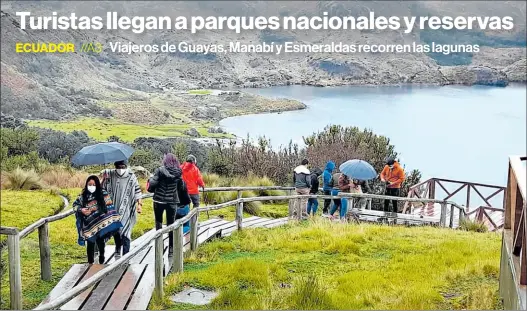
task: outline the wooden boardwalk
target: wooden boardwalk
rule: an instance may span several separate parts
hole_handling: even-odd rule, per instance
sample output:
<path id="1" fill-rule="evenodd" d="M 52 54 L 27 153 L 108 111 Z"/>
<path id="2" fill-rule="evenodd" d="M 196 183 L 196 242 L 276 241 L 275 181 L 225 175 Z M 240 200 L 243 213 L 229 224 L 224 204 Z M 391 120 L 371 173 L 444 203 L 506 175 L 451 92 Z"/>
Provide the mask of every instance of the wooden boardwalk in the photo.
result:
<path id="1" fill-rule="evenodd" d="M 113 272 L 89 289 L 78 295 L 62 306 L 60 310 L 146 310 L 153 294 L 155 277 L 154 268 L 155 251 L 153 243 L 133 257 L 128 264 L 121 267 Z M 115 261 L 114 255 L 115 245 L 107 245 L 105 249 L 106 260 L 104 264 L 74 264 L 40 305 L 53 300 Z M 237 228 L 236 221 L 226 221 L 218 217 L 199 223 L 198 236 L 198 245 L 216 237 L 223 237 L 231 235 Z M 272 219 L 253 216 L 242 220 L 243 228 L 265 227 L 270 228 L 288 223 L 288 218 Z M 168 255 L 168 238 L 167 234 L 164 238 L 164 276 L 170 271 L 173 261 Z M 153 233 L 153 229 L 132 242 L 131 247 L 132 249 Z M 190 250 L 190 234 L 185 234 L 184 239 L 184 251 Z"/>

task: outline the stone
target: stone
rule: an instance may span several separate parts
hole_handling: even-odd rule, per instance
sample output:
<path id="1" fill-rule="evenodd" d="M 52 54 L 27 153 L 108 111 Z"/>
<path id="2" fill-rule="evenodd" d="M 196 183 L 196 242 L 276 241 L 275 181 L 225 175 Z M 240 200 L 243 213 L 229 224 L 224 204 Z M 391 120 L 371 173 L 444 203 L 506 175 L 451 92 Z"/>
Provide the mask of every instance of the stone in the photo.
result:
<path id="1" fill-rule="evenodd" d="M 223 129 L 221 127 L 217 126 L 213 127 L 210 127 L 208 130 L 209 133 L 216 133 L 220 134 L 225 133 Z"/>
<path id="2" fill-rule="evenodd" d="M 201 137 L 201 136 L 197 130 L 196 128 L 192 128 L 190 129 L 186 131 L 185 130 L 185 134 L 191 137 Z"/>
<path id="3" fill-rule="evenodd" d="M 183 303 L 197 305 L 205 305 L 209 304 L 212 300 L 218 296 L 218 293 L 215 292 L 198 289 L 191 287 L 189 287 L 181 292 L 171 297 L 171 300 L 177 303 Z"/>

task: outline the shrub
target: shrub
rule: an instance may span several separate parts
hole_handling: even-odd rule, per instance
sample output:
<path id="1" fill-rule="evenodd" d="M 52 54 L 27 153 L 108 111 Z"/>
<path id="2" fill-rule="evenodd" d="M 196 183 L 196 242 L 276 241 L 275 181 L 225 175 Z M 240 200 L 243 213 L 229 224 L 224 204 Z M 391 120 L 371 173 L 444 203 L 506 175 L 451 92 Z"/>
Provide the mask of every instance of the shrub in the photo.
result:
<path id="1" fill-rule="evenodd" d="M 461 221 L 459 225 L 459 229 L 467 231 L 478 232 L 483 233 L 488 231 L 488 227 L 482 222 L 475 219 L 474 220 L 465 218 Z"/>
<path id="2" fill-rule="evenodd" d="M 6 175 L 6 179 L 5 188 L 13 190 L 35 190 L 43 188 L 43 184 L 41 179 L 39 175 L 33 170 L 24 170 L 20 168 L 16 168 L 16 169 L 10 172 Z"/>
<path id="3" fill-rule="evenodd" d="M 7 128 L 0 128 L 1 144 L 2 148 L 7 148 L 7 155 L 10 156 L 22 155 L 27 154 L 34 151 L 37 151 L 37 147 L 39 139 L 39 135 L 37 131 L 29 128 L 19 128 L 15 129 Z"/>
<path id="4" fill-rule="evenodd" d="M 37 152 L 33 151 L 27 154 L 23 155 L 7 156 L 7 152 L 3 149 L 2 151 L 1 166 L 3 171 L 10 171 L 14 170 L 18 167 L 22 169 L 27 170 L 33 169 L 40 172 L 46 168 L 50 164 L 46 160 L 42 159 L 38 156 Z"/>
<path id="5" fill-rule="evenodd" d="M 160 166 L 162 157 L 152 151 L 148 149 L 136 149 L 135 151 L 129 159 L 129 164 L 135 166 L 141 166 L 148 170 L 148 171 L 153 172 L 156 168 Z"/>
<path id="6" fill-rule="evenodd" d="M 74 131 L 70 133 L 67 133 L 50 129 L 39 129 L 40 137 L 38 144 L 38 151 L 40 156 L 52 163 L 59 163 L 65 159 L 69 160 L 76 153 L 85 146 L 91 144 L 93 142 L 84 131 Z"/>

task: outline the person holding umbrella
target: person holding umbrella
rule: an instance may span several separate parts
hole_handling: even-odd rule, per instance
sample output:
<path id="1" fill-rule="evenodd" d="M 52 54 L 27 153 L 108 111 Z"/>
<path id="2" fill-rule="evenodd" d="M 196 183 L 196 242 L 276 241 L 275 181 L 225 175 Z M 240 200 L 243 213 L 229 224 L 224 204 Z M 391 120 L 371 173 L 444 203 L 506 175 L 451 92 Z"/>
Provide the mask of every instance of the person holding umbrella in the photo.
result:
<path id="1" fill-rule="evenodd" d="M 130 248 L 132 230 L 137 221 L 137 213 L 142 213 L 142 192 L 136 175 L 127 168 L 127 161 L 121 160 L 114 163 L 115 169 L 107 169 L 103 171 L 103 187 L 110 195 L 113 199 L 116 209 L 120 215 L 123 226 L 121 231 L 113 235 L 115 242 L 115 258 L 120 259 L 122 249 L 122 255 L 128 254 Z"/>
<path id="2" fill-rule="evenodd" d="M 127 161 L 134 151 L 133 147 L 117 142 L 110 142 L 106 143 L 100 143 L 84 147 L 72 157 L 72 164 L 76 166 L 97 165 L 106 165 L 113 162 L 115 169 L 107 169 L 102 172 L 103 181 L 101 183 L 103 190 L 107 192 L 113 200 L 113 204 L 117 212 L 120 216 L 122 227 L 120 231 L 113 234 L 116 246 L 115 259 L 120 259 L 122 247 L 123 255 L 129 252 L 130 248 L 132 227 L 136 224 L 137 217 L 136 213 L 141 213 L 142 205 L 141 197 L 142 193 L 137 178 L 134 173 L 127 169 Z"/>
<path id="3" fill-rule="evenodd" d="M 349 185 L 348 192 L 354 191 L 356 193 L 364 193 L 371 192 L 367 180 L 373 179 L 378 175 L 372 165 L 367 162 L 363 160 L 357 159 L 347 161 L 340 165 L 339 169 L 344 175 L 352 178 L 354 180 L 350 181 L 348 179 Z M 363 208 L 367 201 L 365 198 L 359 198 L 358 202 L 360 208 Z M 345 208 L 341 208 L 341 215 L 343 209 L 347 209 L 347 201 L 346 203 L 346 208 Z M 344 198 L 343 200 L 343 207 L 344 207 Z"/>
<path id="4" fill-rule="evenodd" d="M 380 176 L 381 181 L 386 183 L 385 195 L 399 197 L 400 193 L 401 184 L 405 181 L 405 174 L 403 169 L 397 161 L 393 158 L 388 158 L 385 166 Z M 392 200 L 392 209 L 390 209 L 390 200 L 384 200 L 384 211 L 389 212 L 393 212 L 397 213 L 398 209 L 397 200 Z"/>

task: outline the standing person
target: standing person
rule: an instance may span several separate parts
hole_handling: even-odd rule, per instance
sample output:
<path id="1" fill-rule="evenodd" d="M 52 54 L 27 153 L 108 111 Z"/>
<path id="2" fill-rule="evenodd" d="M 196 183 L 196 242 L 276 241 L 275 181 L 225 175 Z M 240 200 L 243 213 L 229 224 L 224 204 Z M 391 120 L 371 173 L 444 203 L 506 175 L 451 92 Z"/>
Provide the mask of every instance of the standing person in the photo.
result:
<path id="1" fill-rule="evenodd" d="M 318 179 L 322 172 L 318 167 L 313 170 L 313 174 L 311 174 L 311 186 L 309 194 L 317 194 L 319 190 L 319 181 Z M 307 204 L 307 214 L 311 216 L 311 210 L 313 216 L 315 215 L 318 208 L 318 199 L 316 198 L 309 198 Z"/>
<path id="2" fill-rule="evenodd" d="M 188 192 L 187 186 L 183 180 L 181 180 L 182 185 L 178 187 L 178 192 L 179 202 L 175 217 L 176 220 L 184 217 L 187 216 L 190 211 L 190 208 L 191 198 Z M 183 224 L 183 234 L 186 234 L 190 229 L 190 220 Z"/>
<path id="3" fill-rule="evenodd" d="M 123 226 L 121 230 L 113 235 L 115 242 L 115 260 L 120 259 L 122 249 L 122 255 L 127 254 L 130 249 L 132 229 L 137 221 L 137 213 L 141 213 L 142 209 L 141 189 L 135 174 L 129 170 L 125 161 L 118 161 L 114 163 L 115 169 L 108 170 L 104 170 L 103 174 L 104 178 L 103 185 L 103 189 L 109 193 L 113 200 L 116 211 L 119 213 Z"/>
<path id="4" fill-rule="evenodd" d="M 398 162 L 393 159 L 394 158 L 389 158 L 380 176 L 381 181 L 387 183 L 386 188 L 385 195 L 399 197 L 400 193 L 401 184 L 405 181 L 405 174 L 403 169 Z M 398 211 L 397 205 L 398 201 L 396 200 L 392 200 L 392 210 L 389 209 L 390 205 L 390 200 L 384 200 L 384 211 L 389 212 L 393 212 L 397 213 Z"/>
<path id="5" fill-rule="evenodd" d="M 182 178 L 182 173 L 178 159 L 171 153 L 165 155 L 161 166 L 155 170 L 153 175 L 148 182 L 149 183 L 148 192 L 154 193 L 153 197 L 154 207 L 155 224 L 156 230 L 162 229 L 163 217 L 163 212 L 166 212 L 166 226 L 173 224 L 175 219 L 177 210 L 180 203 L 179 193 L 184 185 Z M 173 233 L 169 232 L 169 256 L 171 256 L 173 252 Z"/>
<path id="6" fill-rule="evenodd" d="M 99 252 L 99 263 L 104 265 L 105 259 L 105 242 L 114 232 L 118 232 L 122 226 L 119 215 L 115 209 L 111 198 L 107 192 L 103 189 L 97 176 L 92 175 L 87 178 L 84 189 L 74 202 L 73 207 L 75 211 L 77 231 L 78 231 L 78 243 L 83 246 L 87 241 L 87 255 L 89 264 L 93 264 L 95 255 L 95 245 L 97 245 Z"/>
<path id="7" fill-rule="evenodd" d="M 368 182 L 364 180 L 360 180 L 354 179 L 352 181 L 352 188 L 359 190 L 360 189 L 359 193 L 371 193 L 371 189 L 369 186 Z M 365 209 L 367 204 L 368 200 L 367 198 L 355 198 L 357 201 L 356 206 L 360 209 Z"/>
<path id="8" fill-rule="evenodd" d="M 335 163 L 331 161 L 328 161 L 326 165 L 325 169 L 323 173 L 323 191 L 324 195 L 331 195 L 331 191 L 333 187 L 331 183 L 332 177 L 332 173 L 335 168 Z M 330 206 L 331 206 L 331 199 L 325 199 L 324 201 L 323 214 L 328 214 Z"/>
<path id="9" fill-rule="evenodd" d="M 332 190 L 332 195 L 338 195 L 339 192 L 350 193 L 351 183 L 349 177 L 344 174 L 340 173 L 334 175 L 333 178 L 337 177 L 337 186 Z M 339 216 L 341 220 L 344 220 L 346 216 L 348 207 L 348 198 L 337 199 L 339 200 L 335 203 L 330 211 L 330 216 L 334 216 L 333 215 L 340 204 Z"/>
<path id="10" fill-rule="evenodd" d="M 188 155 L 186 162 L 181 166 L 183 176 L 183 180 L 187 186 L 188 194 L 189 194 L 194 208 L 198 208 L 200 203 L 199 186 L 204 190 L 205 185 L 200 171 L 196 164 L 196 157 L 193 155 Z"/>
<path id="11" fill-rule="evenodd" d="M 310 190 L 311 184 L 311 174 L 307 166 L 309 162 L 305 159 L 301 161 L 301 165 L 297 166 L 294 170 L 293 177 L 293 182 L 295 190 L 298 195 L 308 195 Z M 307 200 L 301 199 L 299 205 L 296 209 L 300 217 L 302 212 L 306 206 Z"/>

